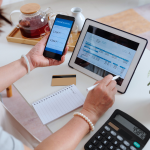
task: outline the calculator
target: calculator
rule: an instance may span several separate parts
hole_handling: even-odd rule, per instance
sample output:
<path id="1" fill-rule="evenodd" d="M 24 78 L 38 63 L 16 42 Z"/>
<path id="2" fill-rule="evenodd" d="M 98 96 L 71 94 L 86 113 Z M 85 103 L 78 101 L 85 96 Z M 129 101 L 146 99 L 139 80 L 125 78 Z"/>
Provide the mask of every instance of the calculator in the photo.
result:
<path id="1" fill-rule="evenodd" d="M 123 112 L 120 110 L 116 109 L 109 119 L 106 122 L 92 137 L 85 145 L 84 148 L 86 150 L 142 150 L 148 141 L 150 137 L 150 132 L 146 127 L 136 120 L 127 114 Z"/>

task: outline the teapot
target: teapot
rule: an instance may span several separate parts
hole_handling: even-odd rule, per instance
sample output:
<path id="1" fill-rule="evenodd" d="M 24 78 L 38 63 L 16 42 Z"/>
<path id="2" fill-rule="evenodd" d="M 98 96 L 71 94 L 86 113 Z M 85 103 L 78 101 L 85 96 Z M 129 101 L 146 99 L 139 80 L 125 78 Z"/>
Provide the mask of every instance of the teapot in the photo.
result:
<path id="1" fill-rule="evenodd" d="M 12 13 L 11 11 L 10 18 L 13 13 L 18 12 L 20 13 L 19 18 L 19 25 L 18 23 L 17 28 L 21 28 L 20 29 L 22 36 L 29 38 L 38 38 L 43 36 L 48 32 L 50 32 L 49 22 L 49 15 L 50 7 L 49 7 L 44 11 L 42 11 L 39 4 L 33 3 L 28 3 L 30 4 L 26 4 L 21 7 L 20 10 L 14 10 Z"/>

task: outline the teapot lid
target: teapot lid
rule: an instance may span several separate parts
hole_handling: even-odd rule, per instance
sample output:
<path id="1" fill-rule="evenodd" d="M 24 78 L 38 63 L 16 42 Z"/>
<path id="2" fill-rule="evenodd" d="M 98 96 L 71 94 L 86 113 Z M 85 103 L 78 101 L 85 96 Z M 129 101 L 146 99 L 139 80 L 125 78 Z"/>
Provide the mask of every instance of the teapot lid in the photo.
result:
<path id="1" fill-rule="evenodd" d="M 20 11 L 24 14 L 31 14 L 35 13 L 40 10 L 40 5 L 36 3 L 30 3 L 23 5 L 20 9 Z"/>

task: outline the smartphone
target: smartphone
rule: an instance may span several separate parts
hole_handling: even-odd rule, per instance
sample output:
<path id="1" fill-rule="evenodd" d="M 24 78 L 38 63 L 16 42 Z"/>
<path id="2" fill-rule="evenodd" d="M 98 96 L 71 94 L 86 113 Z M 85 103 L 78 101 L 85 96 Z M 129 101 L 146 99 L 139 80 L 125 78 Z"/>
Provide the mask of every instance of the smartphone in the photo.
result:
<path id="1" fill-rule="evenodd" d="M 72 29 L 75 19 L 74 17 L 62 15 L 59 14 L 57 15 L 52 28 L 51 31 L 51 32 L 46 44 L 43 55 L 46 57 L 58 60 L 61 60 L 61 58 L 65 50 L 65 48 L 67 44 L 68 39 Z"/>

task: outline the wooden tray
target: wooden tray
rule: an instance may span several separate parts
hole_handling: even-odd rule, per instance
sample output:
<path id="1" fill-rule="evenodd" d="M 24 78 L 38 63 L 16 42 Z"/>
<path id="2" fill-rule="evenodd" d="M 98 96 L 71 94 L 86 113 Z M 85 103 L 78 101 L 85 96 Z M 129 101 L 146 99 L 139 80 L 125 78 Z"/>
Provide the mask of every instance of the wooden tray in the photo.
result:
<path id="1" fill-rule="evenodd" d="M 21 33 L 20 29 L 16 28 L 14 28 L 14 30 L 6 37 L 8 42 L 20 43 L 23 44 L 36 45 L 36 43 L 37 43 L 42 39 L 40 38 L 35 39 L 27 38 L 23 37 Z M 71 35 L 72 35 L 68 42 L 69 50 L 69 51 L 73 51 L 76 44 L 78 38 L 80 34 L 79 32 L 75 34 L 75 33 L 72 32 Z"/>

